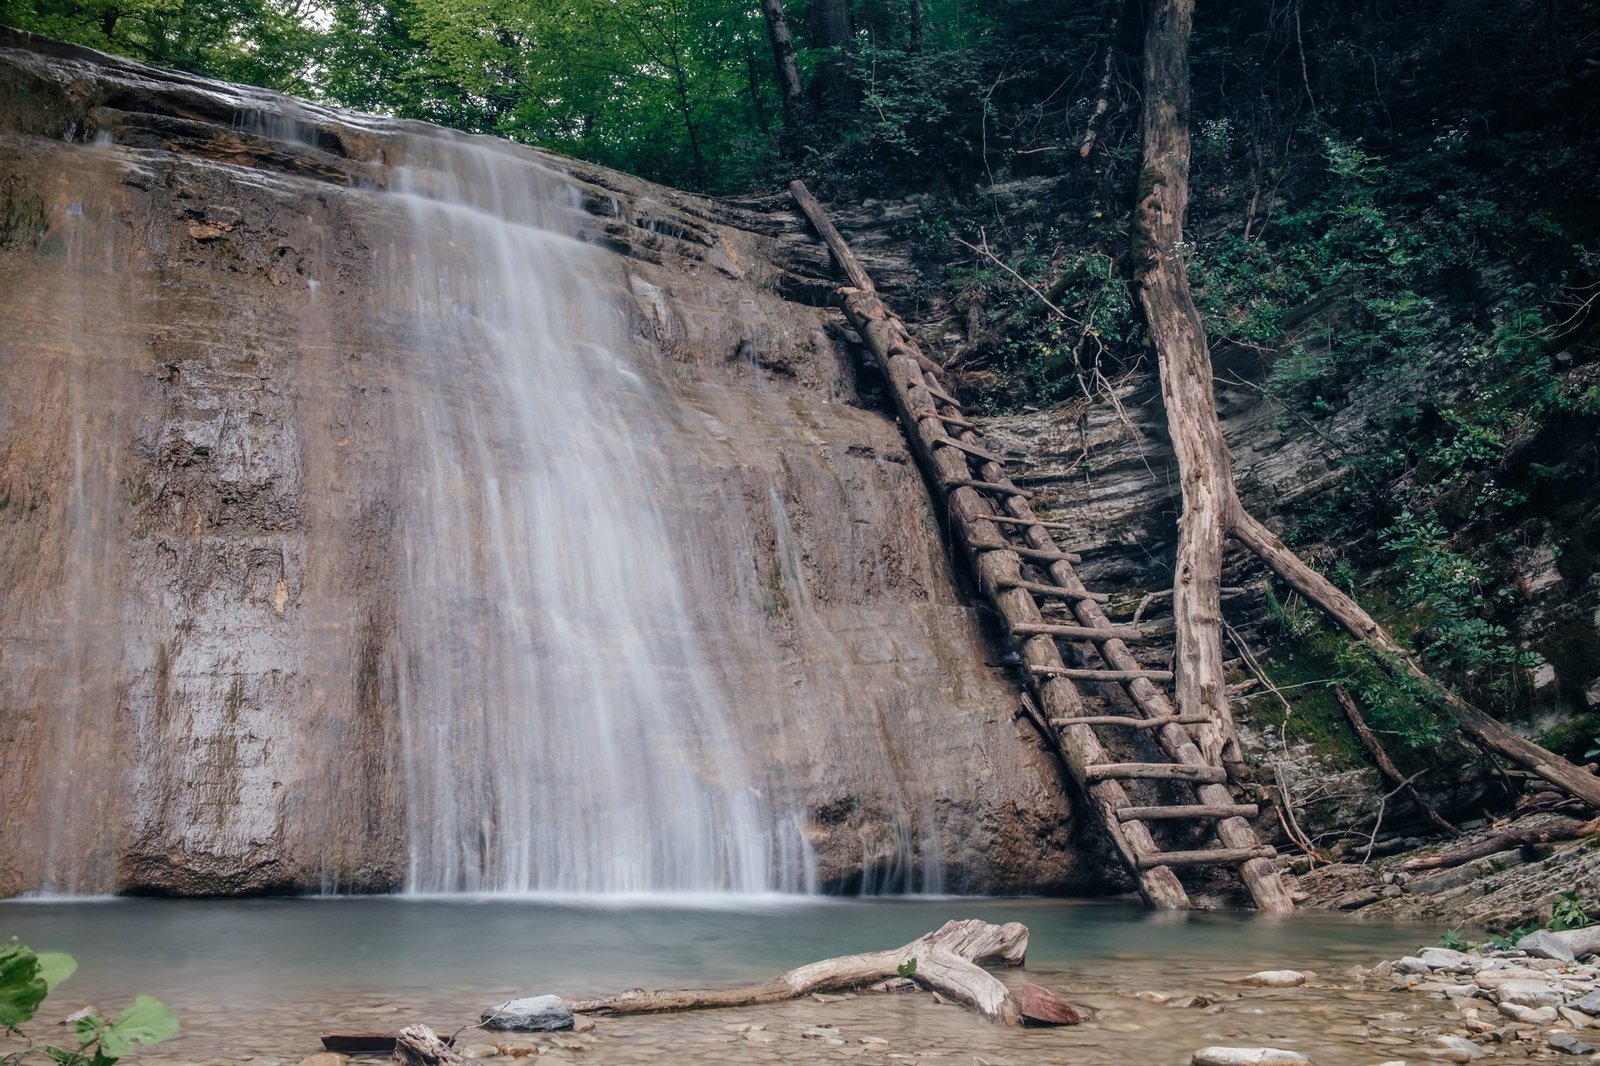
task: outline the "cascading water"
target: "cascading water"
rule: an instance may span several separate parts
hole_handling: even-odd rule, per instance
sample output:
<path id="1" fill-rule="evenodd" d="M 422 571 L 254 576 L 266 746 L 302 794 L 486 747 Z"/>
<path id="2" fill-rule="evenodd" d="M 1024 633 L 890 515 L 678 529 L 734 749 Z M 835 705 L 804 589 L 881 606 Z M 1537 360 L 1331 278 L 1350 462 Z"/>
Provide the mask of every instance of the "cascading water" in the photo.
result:
<path id="1" fill-rule="evenodd" d="M 405 742 L 411 888 L 416 891 L 759 891 L 796 878 L 774 847 L 771 820 L 729 727 L 727 707 L 690 612 L 666 509 L 674 498 L 661 455 L 668 434 L 654 386 L 628 366 L 626 324 L 615 305 L 600 297 L 603 267 L 599 253 L 572 238 L 577 206 L 573 188 L 529 161 L 490 144 L 412 139 L 412 164 L 398 169 L 392 182 L 410 220 L 410 244 L 378 250 L 379 270 L 392 290 L 387 301 L 432 360 L 392 383 L 407 420 L 397 438 L 417 442 L 402 538 L 406 570 L 401 602 L 404 654 L 400 699 Z"/>
<path id="2" fill-rule="evenodd" d="M 39 55 L 0 30 L 0 71 L 47 105 L 4 115 L 25 131 L 0 134 L 5 229 L 0 237 L 0 807 L 0 896 L 391 891 L 549 893 L 1049 890 L 1075 876 L 1060 795 L 1047 760 L 1019 739 L 1004 708 L 1012 697 L 950 580 L 927 498 L 893 421 L 863 406 L 849 355 L 828 336 L 829 314 L 778 295 L 779 248 L 758 215 L 492 141 L 345 113 L 99 57 Z M 58 116 L 95 106 L 89 141 L 64 139 Z"/>

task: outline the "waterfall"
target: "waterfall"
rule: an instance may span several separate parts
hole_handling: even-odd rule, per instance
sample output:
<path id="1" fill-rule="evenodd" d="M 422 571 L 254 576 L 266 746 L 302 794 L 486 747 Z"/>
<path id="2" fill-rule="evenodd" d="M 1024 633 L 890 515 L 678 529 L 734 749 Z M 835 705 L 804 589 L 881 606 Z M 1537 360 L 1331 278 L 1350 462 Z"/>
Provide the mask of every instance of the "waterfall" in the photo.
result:
<path id="1" fill-rule="evenodd" d="M 407 212 L 409 241 L 376 251 L 389 306 L 429 361 L 390 378 L 405 425 L 394 436 L 417 448 L 401 462 L 414 473 L 400 512 L 404 562 L 400 609 L 403 655 L 400 683 L 411 891 L 759 891 L 796 882 L 795 858 L 773 840 L 773 818 L 730 731 L 729 710 L 688 605 L 662 452 L 671 443 L 658 386 L 630 366 L 627 322 L 604 288 L 602 255 L 574 238 L 578 203 L 570 185 L 513 150 L 480 141 L 412 138 L 391 186 Z"/>

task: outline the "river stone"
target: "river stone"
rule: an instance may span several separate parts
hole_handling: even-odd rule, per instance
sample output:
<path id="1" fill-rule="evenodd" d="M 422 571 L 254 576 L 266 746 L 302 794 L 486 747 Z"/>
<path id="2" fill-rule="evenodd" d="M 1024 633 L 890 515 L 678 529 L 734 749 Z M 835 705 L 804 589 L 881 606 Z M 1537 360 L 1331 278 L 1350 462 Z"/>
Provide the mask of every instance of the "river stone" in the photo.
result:
<path id="1" fill-rule="evenodd" d="M 1548 1040 L 1549 1046 L 1564 1053 L 1576 1055 L 1586 1055 L 1594 1052 L 1595 1048 L 1579 1039 L 1574 1034 L 1558 1031 L 1550 1036 Z"/>
<path id="2" fill-rule="evenodd" d="M 1432 970 L 1451 968 L 1471 962 L 1471 957 L 1465 953 L 1451 949 L 1436 947 L 1432 947 L 1423 950 L 1418 957 L 1424 963 Z"/>
<path id="3" fill-rule="evenodd" d="M 1503 983 L 1496 991 L 1497 1002 L 1504 1004 L 1508 1003 L 1535 1008 L 1561 1006 L 1565 999 L 1560 989 L 1546 981 L 1514 980 Z"/>
<path id="4" fill-rule="evenodd" d="M 494 1057 L 500 1054 L 498 1046 L 490 1044 L 474 1044 L 461 1049 L 460 1053 L 464 1058 L 474 1060 L 481 1060 Z"/>
<path id="5" fill-rule="evenodd" d="M 1305 1066 L 1311 1061 L 1299 1052 L 1267 1047 L 1235 1047 L 1212 1046 L 1198 1049 L 1192 1056 L 1193 1066 Z"/>
<path id="6" fill-rule="evenodd" d="M 1398 972 L 1406 974 L 1425 974 L 1430 972 L 1431 968 L 1427 962 L 1422 959 L 1407 955 L 1396 962 L 1395 968 Z"/>
<path id="7" fill-rule="evenodd" d="M 480 1016 L 484 1029 L 527 1032 L 564 1030 L 573 1028 L 574 1016 L 560 996 L 547 995 L 510 1000 L 496 1008 L 486 1009 Z"/>
<path id="8" fill-rule="evenodd" d="M 1563 931 L 1552 934 L 1566 943 L 1571 949 L 1576 957 L 1582 957 L 1591 954 L 1600 954 L 1600 924 L 1596 924 L 1580 929 Z"/>
<path id="9" fill-rule="evenodd" d="M 1600 1015 L 1600 990 L 1589 993 L 1574 1001 L 1569 1006 L 1590 1015 Z"/>
<path id="10" fill-rule="evenodd" d="M 1435 1038 L 1434 1045 L 1464 1053 L 1471 1059 L 1485 1057 L 1487 1052 L 1470 1040 L 1459 1036 L 1443 1035 Z"/>
<path id="11" fill-rule="evenodd" d="M 1255 973 L 1240 979 L 1235 983 L 1277 988 L 1298 986 L 1304 984 L 1305 978 L 1301 972 L 1290 970 L 1270 970 Z"/>
<path id="12" fill-rule="evenodd" d="M 1536 1009 L 1512 1003 L 1502 1003 L 1497 1007 L 1502 1014 L 1524 1024 L 1537 1025 L 1548 1024 L 1556 1020 L 1558 1016 L 1555 1007 L 1551 1006 L 1540 1007 Z"/>
<path id="13" fill-rule="evenodd" d="M 1570 962 L 1575 960 L 1574 948 L 1565 939 L 1554 933 L 1542 930 L 1526 935 L 1515 943 L 1517 948 L 1537 957 L 1563 962 Z"/>
<path id="14" fill-rule="evenodd" d="M 1546 975 L 1541 971 L 1523 967 L 1507 967 L 1499 969 L 1479 971 L 1474 977 L 1474 981 L 1479 987 L 1492 991 L 1499 988 L 1504 983 L 1520 980 L 1546 980 Z"/>

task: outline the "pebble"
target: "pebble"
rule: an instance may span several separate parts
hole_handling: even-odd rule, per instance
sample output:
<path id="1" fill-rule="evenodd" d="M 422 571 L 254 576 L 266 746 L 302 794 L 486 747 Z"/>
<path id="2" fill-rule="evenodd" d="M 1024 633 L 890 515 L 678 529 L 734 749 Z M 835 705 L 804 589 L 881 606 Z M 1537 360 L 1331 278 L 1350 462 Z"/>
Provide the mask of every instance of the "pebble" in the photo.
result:
<path id="1" fill-rule="evenodd" d="M 1272 970 L 1258 972 L 1239 979 L 1236 983 L 1275 988 L 1292 987 L 1304 984 L 1306 979 L 1304 974 L 1298 971 L 1288 970 Z"/>
<path id="2" fill-rule="evenodd" d="M 1311 1061 L 1298 1052 L 1268 1047 L 1236 1047 L 1212 1046 L 1199 1049 L 1192 1056 L 1193 1066 L 1304 1066 Z"/>

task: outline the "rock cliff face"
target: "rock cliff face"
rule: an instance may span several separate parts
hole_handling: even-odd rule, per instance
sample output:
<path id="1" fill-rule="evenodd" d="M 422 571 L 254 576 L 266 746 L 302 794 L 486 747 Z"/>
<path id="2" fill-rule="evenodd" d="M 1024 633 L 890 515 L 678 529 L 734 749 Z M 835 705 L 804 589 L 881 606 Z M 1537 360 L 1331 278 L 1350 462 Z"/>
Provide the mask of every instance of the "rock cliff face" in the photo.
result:
<path id="1" fill-rule="evenodd" d="M 423 231 L 400 186 L 426 170 L 429 145 L 464 143 L 428 127 L 336 113 L 0 31 L 0 729 L 0 892 L 217 894 L 506 885 L 459 872 L 495 868 L 512 787 L 539 785 L 495 755 L 560 747 L 570 736 L 497 733 L 495 700 L 516 683 L 473 679 L 515 664 L 507 634 L 526 624 L 534 650 L 553 640 L 550 621 L 459 590 L 451 559 L 430 559 L 429 530 L 460 537 L 468 560 L 523 559 L 528 573 L 494 578 L 511 590 L 562 568 L 535 544 L 485 545 L 504 480 L 437 457 L 494 453 L 519 477 L 558 487 L 542 506 L 580 513 L 639 486 L 565 482 L 507 442 L 539 439 L 478 409 L 511 410 L 469 342 L 420 334 L 407 324 L 439 298 L 415 263 L 449 264 L 449 228 Z M 651 400 L 633 460 L 671 502 L 652 509 L 703 665 L 663 667 L 663 700 L 721 702 L 726 737 L 683 710 L 703 735 L 685 751 L 712 792 L 776 825 L 759 881 L 772 887 L 977 892 L 1093 891 L 1104 871 L 1074 854 L 1073 821 L 1054 764 L 1012 719 L 1015 694 L 954 580 L 922 482 L 833 313 L 808 305 L 820 284 L 792 261 L 804 242 L 780 220 L 523 149 L 495 148 L 548 177 L 559 226 L 586 245 L 557 304 L 598 296 L 615 317 L 621 365 Z M 556 835 L 580 855 L 612 823 L 577 806 Z M 468 785 L 480 788 L 480 855 L 464 844 Z M 471 322 L 491 317 L 462 297 L 450 305 Z M 731 744 L 742 777 L 711 756 Z"/>

